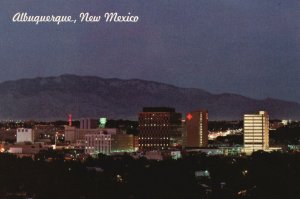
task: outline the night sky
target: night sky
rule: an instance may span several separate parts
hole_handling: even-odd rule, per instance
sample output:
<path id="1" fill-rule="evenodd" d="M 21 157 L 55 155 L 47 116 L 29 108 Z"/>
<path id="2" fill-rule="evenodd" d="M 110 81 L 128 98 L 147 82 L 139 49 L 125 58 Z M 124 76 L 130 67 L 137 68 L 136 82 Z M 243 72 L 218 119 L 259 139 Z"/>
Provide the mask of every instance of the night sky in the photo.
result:
<path id="1" fill-rule="evenodd" d="M 109 0 L 105 1 L 99 0 L 45 0 L 41 1 L 33 0 L 1 0 L 0 5 L 0 82 L 8 80 L 41 76 L 54 76 L 64 74 L 95 75 L 107 78 L 113 77 L 126 79 L 135 78 L 158 81 L 172 84 L 182 87 L 188 87 L 201 88 L 214 93 L 232 92 L 259 99 L 270 97 L 300 102 L 300 0 L 194 0 Z M 106 12 L 116 12 L 125 16 L 129 11 L 133 15 L 139 15 L 139 23 L 128 23 L 66 24 L 57 25 L 52 23 L 39 25 L 19 23 L 12 23 L 11 19 L 16 12 L 26 12 L 31 15 L 71 15 L 77 19 L 80 12 L 89 12 L 94 15 L 102 15 Z"/>

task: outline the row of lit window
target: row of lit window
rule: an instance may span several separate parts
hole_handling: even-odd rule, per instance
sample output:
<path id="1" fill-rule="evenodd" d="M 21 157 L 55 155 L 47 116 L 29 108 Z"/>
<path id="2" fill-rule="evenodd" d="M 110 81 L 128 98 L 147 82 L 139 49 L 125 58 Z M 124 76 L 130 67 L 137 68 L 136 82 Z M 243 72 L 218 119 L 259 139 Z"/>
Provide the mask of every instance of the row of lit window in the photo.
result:
<path id="1" fill-rule="evenodd" d="M 167 124 L 146 124 L 142 125 L 142 124 L 139 126 L 170 126 Z"/>
<path id="2" fill-rule="evenodd" d="M 263 137 L 265 136 L 261 133 L 244 133 L 244 139 L 245 137 L 254 138 L 258 138 Z M 266 133 L 265 135 L 267 135 Z"/>
<path id="3" fill-rule="evenodd" d="M 103 142 L 97 141 L 93 142 L 88 142 L 90 143 L 85 145 L 106 145 L 110 144 L 110 142 L 106 142 L 102 141 Z"/>
<path id="4" fill-rule="evenodd" d="M 168 146 L 168 144 L 140 144 L 138 145 L 143 147 L 144 146 Z"/>
<path id="5" fill-rule="evenodd" d="M 95 138 L 96 142 L 98 139 L 99 141 L 104 140 L 102 139 Z M 109 138 L 104 138 L 105 141 L 106 140 L 112 140 Z"/>
<path id="6" fill-rule="evenodd" d="M 148 140 L 157 139 L 166 140 L 164 139 L 168 140 L 170 138 L 166 137 L 160 138 L 146 137 L 145 138 L 143 137 L 139 137 L 140 140 Z"/>
<path id="7" fill-rule="evenodd" d="M 87 149 L 94 149 L 94 147 L 84 147 Z"/>
<path id="8" fill-rule="evenodd" d="M 158 112 L 154 114 L 152 113 L 148 114 L 150 113 L 144 113 L 140 114 L 143 115 L 143 118 L 149 117 L 153 116 L 151 117 L 164 117 L 162 116 L 166 117 L 170 114 L 160 113 Z"/>
<path id="9" fill-rule="evenodd" d="M 262 145 L 252 145 L 248 146 L 245 146 L 245 149 L 250 148 L 262 149 Z"/>
<path id="10" fill-rule="evenodd" d="M 263 137 L 263 135 L 268 135 L 266 134 L 262 134 L 262 132 L 258 133 L 244 133 L 244 137 Z"/>
<path id="11" fill-rule="evenodd" d="M 87 137 L 89 138 L 86 138 L 86 144 L 88 139 L 90 142 L 95 140 L 95 141 L 99 140 L 100 141 L 105 141 L 103 140 L 108 141 L 112 139 L 110 138 L 103 138 L 105 139 L 101 138 L 93 138 L 95 139 L 91 138 Z"/>
<path id="12" fill-rule="evenodd" d="M 248 124 L 243 126 L 245 127 L 243 128 L 264 128 L 264 126 L 260 124 Z"/>
<path id="13" fill-rule="evenodd" d="M 264 138 L 262 137 L 244 137 L 245 140 L 262 140 Z"/>
<path id="14" fill-rule="evenodd" d="M 96 148 L 98 148 L 98 149 L 103 148 L 104 150 L 110 147 L 108 145 L 107 147 L 97 147 Z M 84 148 L 87 149 L 95 149 L 95 148 L 96 147 L 86 147 Z"/>
<path id="15" fill-rule="evenodd" d="M 149 117 L 144 118 L 140 118 L 146 120 L 160 119 L 164 119 L 162 118 L 167 119 L 169 119 L 163 116 L 158 116 L 156 117 L 152 118 L 154 117 L 148 118 Z"/>
<path id="16" fill-rule="evenodd" d="M 248 129 L 244 129 L 244 133 L 250 133 L 248 134 L 254 133 L 258 133 L 262 134 L 263 132 L 267 132 L 263 129 L 250 129 L 246 128 Z"/>

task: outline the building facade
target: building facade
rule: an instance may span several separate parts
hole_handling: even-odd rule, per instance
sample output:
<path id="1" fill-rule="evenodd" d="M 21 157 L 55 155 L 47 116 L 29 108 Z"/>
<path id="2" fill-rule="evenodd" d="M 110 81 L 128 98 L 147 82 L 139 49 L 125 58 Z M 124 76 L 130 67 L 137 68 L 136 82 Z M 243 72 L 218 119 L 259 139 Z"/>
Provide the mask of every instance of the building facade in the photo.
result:
<path id="1" fill-rule="evenodd" d="M 96 134 L 102 131 L 106 131 L 109 134 L 115 134 L 117 133 L 117 129 L 113 128 L 109 128 L 99 129 L 100 128 L 94 129 L 79 129 L 75 127 L 71 126 L 73 127 L 68 126 L 64 126 L 65 128 L 65 141 L 71 144 L 75 144 L 84 140 L 85 140 L 85 135 L 92 134 Z"/>
<path id="2" fill-rule="evenodd" d="M 18 128 L 17 131 L 17 143 L 24 142 L 32 142 L 33 144 L 34 140 L 34 135 L 32 129 L 26 128 Z"/>
<path id="3" fill-rule="evenodd" d="M 207 147 L 208 143 L 208 111 L 206 110 L 197 110 L 199 111 L 194 111 L 186 114 L 185 128 L 186 132 L 186 136 L 185 147 L 192 148 Z"/>
<path id="4" fill-rule="evenodd" d="M 176 112 L 174 108 L 160 107 L 150 107 L 145 109 L 144 107 L 143 112 L 139 113 L 139 128 L 140 132 L 139 137 L 139 149 L 143 151 L 158 150 L 163 150 L 171 148 L 178 147 L 178 144 L 182 137 L 180 129 L 181 127 L 181 114 Z"/>
<path id="5" fill-rule="evenodd" d="M 111 148 L 111 152 L 114 153 L 122 153 L 126 152 L 128 153 L 137 151 L 138 147 L 138 145 L 136 145 L 136 138 L 134 135 L 130 135 L 125 133 L 119 133 L 112 135 L 111 142 L 112 147 Z"/>
<path id="6" fill-rule="evenodd" d="M 125 153 L 135 152 L 137 149 L 135 136 L 126 134 L 125 132 L 114 130 L 116 131 L 112 131 L 110 128 L 111 131 L 107 131 L 104 129 L 99 129 L 98 133 L 86 134 L 85 137 L 85 153 L 91 155 L 96 155 L 100 153 L 108 155 L 115 153 Z"/>
<path id="7" fill-rule="evenodd" d="M 36 125 L 33 127 L 34 141 L 37 142 L 43 142 L 47 143 L 51 142 L 55 142 L 55 136 L 58 136 L 58 134 L 63 135 L 64 129 L 63 127 L 52 125 L 42 125 L 38 124 L 40 125 Z"/>
<path id="8" fill-rule="evenodd" d="M 259 150 L 268 150 L 269 148 L 269 116 L 267 112 L 265 111 L 261 111 L 257 114 L 245 114 L 244 117 L 244 149 L 247 154 L 251 154 L 253 152 Z"/>
<path id="9" fill-rule="evenodd" d="M 80 121 L 80 129 L 94 129 L 99 128 L 99 121 L 97 119 L 87 118 L 81 118 Z"/>
<path id="10" fill-rule="evenodd" d="M 106 134 L 102 132 L 98 133 L 90 134 L 85 135 L 86 146 L 85 149 L 85 153 L 91 155 L 95 155 L 99 154 L 99 153 L 108 155 L 111 154 L 111 134 Z"/>

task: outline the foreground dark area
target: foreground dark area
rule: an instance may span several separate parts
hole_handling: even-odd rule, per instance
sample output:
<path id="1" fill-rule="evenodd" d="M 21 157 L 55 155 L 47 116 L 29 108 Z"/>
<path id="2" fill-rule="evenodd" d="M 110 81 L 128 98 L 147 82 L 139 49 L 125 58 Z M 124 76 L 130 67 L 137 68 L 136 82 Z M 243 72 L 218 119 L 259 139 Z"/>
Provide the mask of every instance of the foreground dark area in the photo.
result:
<path id="1" fill-rule="evenodd" d="M 223 157 L 219 156 L 209 157 L 202 154 L 190 154 L 179 160 L 149 161 L 145 159 L 134 160 L 129 156 L 100 156 L 96 159 L 88 159 L 84 163 L 71 161 L 66 162 L 58 157 L 49 162 L 42 159 L 42 155 L 37 161 L 27 158 L 19 159 L 11 155 L 5 154 L 0 154 L 0 198 L 35 198 L 39 199 L 46 198 L 82 199 L 105 198 L 300 198 L 299 182 L 300 176 L 300 154 L 290 154 L 257 152 L 249 157 Z M 195 177 L 195 171 L 202 171 L 210 175 Z"/>

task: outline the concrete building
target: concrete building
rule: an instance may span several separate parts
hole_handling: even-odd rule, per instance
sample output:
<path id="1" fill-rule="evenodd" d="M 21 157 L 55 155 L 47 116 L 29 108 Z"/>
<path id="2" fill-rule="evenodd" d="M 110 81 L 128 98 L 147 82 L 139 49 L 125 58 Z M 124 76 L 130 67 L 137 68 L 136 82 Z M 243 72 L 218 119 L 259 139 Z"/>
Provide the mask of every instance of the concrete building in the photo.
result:
<path id="1" fill-rule="evenodd" d="M 18 128 L 17 131 L 17 143 L 24 142 L 32 142 L 33 144 L 34 140 L 34 135 L 32 129 L 26 128 Z"/>
<path id="2" fill-rule="evenodd" d="M 63 127 L 52 125 L 42 125 L 38 124 L 40 125 L 35 125 L 33 128 L 34 138 L 35 142 L 43 142 L 47 143 L 54 142 L 55 140 L 55 136 L 59 135 L 63 135 Z"/>
<path id="3" fill-rule="evenodd" d="M 65 140 L 66 142 L 79 147 L 82 147 L 82 143 L 85 143 L 85 135 L 92 134 L 96 134 L 103 130 L 109 133 L 110 134 L 115 134 L 117 130 L 115 129 L 102 128 L 106 125 L 103 123 L 106 122 L 106 118 L 101 118 L 99 120 L 87 118 L 83 118 L 81 119 L 80 120 L 80 128 L 77 128 L 73 126 L 69 126 L 65 125 L 64 128 L 64 132 Z M 101 121 L 102 123 L 102 127 L 101 125 Z"/>
<path id="4" fill-rule="evenodd" d="M 138 150 L 138 146 L 136 142 L 136 136 L 130 135 L 123 133 L 119 133 L 112 135 L 111 142 L 112 147 L 111 148 L 111 152 L 114 153 L 115 153 L 134 152 Z"/>
<path id="5" fill-rule="evenodd" d="M 113 132 L 111 129 L 108 129 L 112 131 L 108 131 L 104 129 L 99 129 L 98 133 L 86 134 L 85 137 L 85 152 L 86 154 L 95 155 L 100 153 L 108 155 L 115 153 L 133 152 L 137 151 L 136 140 L 135 136 L 126 134 L 123 132 L 119 131 L 118 132 L 116 128 Z"/>
<path id="6" fill-rule="evenodd" d="M 17 154 L 36 154 L 40 152 L 40 150 L 45 149 L 40 143 L 35 143 L 33 144 L 29 144 L 31 145 L 25 144 L 19 144 L 8 146 L 9 148 L 8 152 L 10 153 Z"/>
<path id="7" fill-rule="evenodd" d="M 85 153 L 91 155 L 96 155 L 100 153 L 108 155 L 111 154 L 111 134 L 105 134 L 102 132 L 98 133 L 90 134 L 85 135 L 86 145 L 85 149 Z"/>
<path id="8" fill-rule="evenodd" d="M 25 143 L 19 143 L 15 144 L 10 144 L 5 146 L 7 152 L 15 155 L 20 158 L 27 157 L 29 157 L 34 158 L 36 154 L 37 154 L 42 150 L 46 150 L 49 148 L 44 148 L 44 146 L 40 143 L 35 143 L 31 144 Z"/>
<path id="9" fill-rule="evenodd" d="M 188 113 L 187 112 L 185 124 L 186 136 L 185 147 L 192 148 L 207 147 L 208 143 L 208 111 L 206 110 L 197 110 L 199 111 L 195 111 Z"/>
<path id="10" fill-rule="evenodd" d="M 81 118 L 80 121 L 80 129 L 94 129 L 99 128 L 99 121 L 97 119 L 85 118 Z"/>
<path id="11" fill-rule="evenodd" d="M 244 117 L 244 149 L 246 153 L 246 154 L 250 154 L 255 151 L 260 150 L 268 150 L 269 148 L 269 117 L 268 113 L 264 111 L 261 111 L 257 114 L 245 114 Z"/>
<path id="12" fill-rule="evenodd" d="M 139 127 L 140 131 L 139 140 L 139 149 L 143 151 L 159 150 L 163 150 L 175 147 L 178 147 L 180 141 L 182 137 L 180 129 L 181 127 L 181 114 L 176 112 L 174 108 L 160 107 L 152 107 L 150 108 L 143 108 L 143 112 L 139 113 Z"/>
<path id="13" fill-rule="evenodd" d="M 100 128 L 92 129 L 79 129 L 75 127 L 65 126 L 65 141 L 71 144 L 75 144 L 83 141 L 84 139 L 85 141 L 85 135 L 90 134 L 96 134 L 100 132 L 102 130 L 103 132 L 103 130 L 109 133 L 110 134 L 115 134 L 117 131 L 117 129 L 112 128 L 98 129 Z"/>

